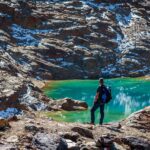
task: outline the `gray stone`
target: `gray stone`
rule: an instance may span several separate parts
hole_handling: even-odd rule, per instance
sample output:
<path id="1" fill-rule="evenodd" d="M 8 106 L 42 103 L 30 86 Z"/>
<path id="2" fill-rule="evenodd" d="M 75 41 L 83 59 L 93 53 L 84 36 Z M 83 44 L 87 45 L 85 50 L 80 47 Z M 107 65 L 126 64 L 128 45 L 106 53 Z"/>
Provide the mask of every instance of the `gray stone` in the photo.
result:
<path id="1" fill-rule="evenodd" d="M 141 137 L 127 136 L 124 138 L 123 139 L 124 143 L 128 144 L 131 148 L 131 149 L 142 150 L 149 150 L 150 148 L 150 141 L 146 139 Z"/>
<path id="2" fill-rule="evenodd" d="M 79 127 L 73 127 L 71 130 L 78 133 L 83 136 L 88 138 L 92 138 L 93 140 L 93 134 L 91 130 L 85 128 Z"/>
<path id="3" fill-rule="evenodd" d="M 0 144 L 0 149 L 3 150 L 20 150 L 17 148 L 18 147 L 12 144 Z"/>
<path id="4" fill-rule="evenodd" d="M 42 127 L 38 127 L 34 125 L 30 124 L 32 125 L 25 125 L 25 131 L 34 133 L 35 134 L 37 132 L 43 132 L 44 130 L 44 128 Z"/>
<path id="5" fill-rule="evenodd" d="M 125 148 L 121 145 L 115 142 L 113 144 L 113 149 L 116 150 L 126 150 L 126 148 Z"/>
<path id="6" fill-rule="evenodd" d="M 43 150 L 67 150 L 67 144 L 65 140 L 59 136 L 58 135 L 49 133 L 50 134 L 46 133 L 39 133 L 41 132 L 37 133 L 33 138 L 33 142 L 32 140 L 34 146 L 38 149 Z"/>
<path id="7" fill-rule="evenodd" d="M 106 135 L 104 135 L 100 137 L 99 138 L 96 142 L 96 145 L 99 147 L 111 147 L 113 143 L 113 139 L 114 141 L 113 137 Z"/>
<path id="8" fill-rule="evenodd" d="M 79 150 L 79 146 L 77 145 L 78 144 L 68 139 L 66 139 L 67 147 L 68 145 L 68 150 Z"/>
<path id="9" fill-rule="evenodd" d="M 11 136 L 6 139 L 7 142 L 10 143 L 17 143 L 19 140 L 18 136 L 14 135 L 15 136 Z"/>
<path id="10" fill-rule="evenodd" d="M 61 135 L 63 138 L 73 140 L 71 141 L 77 142 L 77 140 L 80 136 L 78 133 L 74 132 L 64 132 L 66 133 L 62 133 Z"/>

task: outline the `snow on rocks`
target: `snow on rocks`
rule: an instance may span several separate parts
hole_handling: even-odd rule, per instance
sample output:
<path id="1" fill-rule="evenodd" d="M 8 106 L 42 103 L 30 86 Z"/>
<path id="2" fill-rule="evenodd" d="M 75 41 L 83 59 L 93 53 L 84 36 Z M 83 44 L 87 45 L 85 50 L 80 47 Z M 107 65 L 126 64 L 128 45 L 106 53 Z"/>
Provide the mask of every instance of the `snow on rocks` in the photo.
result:
<path id="1" fill-rule="evenodd" d="M 5 13 L 0 12 L 0 17 L 4 17 L 11 18 L 11 16 Z"/>
<path id="2" fill-rule="evenodd" d="M 6 63 L 5 62 L 1 60 L 0 63 L 0 68 L 5 68 Z"/>
<path id="3" fill-rule="evenodd" d="M 38 46 L 38 45 L 40 42 L 40 38 L 37 38 L 36 35 L 45 34 L 43 35 L 51 33 L 53 31 L 50 29 L 40 29 L 42 30 L 36 29 L 28 29 L 23 27 L 16 24 L 13 24 L 11 27 L 12 31 L 12 35 L 14 39 L 15 38 L 17 41 L 18 39 L 18 45 L 23 46 Z"/>
<path id="4" fill-rule="evenodd" d="M 128 16 L 124 15 L 123 16 L 119 14 L 116 14 L 116 18 L 120 26 L 125 27 L 126 27 L 130 26 L 131 18 L 132 18 L 131 14 L 131 12 Z"/>
<path id="5" fill-rule="evenodd" d="M 22 95 L 20 96 L 18 100 L 20 101 L 20 103 L 25 105 L 32 109 L 36 110 L 37 111 L 46 109 L 47 105 L 45 104 L 43 103 L 45 102 L 40 101 L 34 96 L 33 95 L 32 90 L 30 86 L 27 86 L 27 88 L 26 92 Z"/>
<path id="6" fill-rule="evenodd" d="M 74 63 L 68 62 L 67 62 L 63 61 L 61 64 L 61 66 L 65 67 L 69 66 L 67 67 L 72 66 L 74 65 Z"/>
<path id="7" fill-rule="evenodd" d="M 20 64 L 22 66 L 23 70 L 28 71 L 32 70 L 32 68 L 30 62 L 28 60 L 21 58 L 19 58 L 18 62 L 17 60 L 18 64 Z"/>
<path id="8" fill-rule="evenodd" d="M 22 96 L 20 100 L 23 102 L 32 103 L 32 102 L 35 98 L 32 96 L 31 95 L 31 89 L 28 85 L 26 93 L 22 95 Z"/>
<path id="9" fill-rule="evenodd" d="M 14 108 L 7 108 L 6 110 L 0 111 L 0 118 L 6 119 L 7 118 L 13 117 L 15 115 L 20 113 L 20 111 L 18 109 Z"/>
<path id="10" fill-rule="evenodd" d="M 114 64 L 110 64 L 106 67 L 101 69 L 101 71 L 102 75 L 107 76 L 113 74 L 114 71 L 116 71 L 116 66 Z"/>

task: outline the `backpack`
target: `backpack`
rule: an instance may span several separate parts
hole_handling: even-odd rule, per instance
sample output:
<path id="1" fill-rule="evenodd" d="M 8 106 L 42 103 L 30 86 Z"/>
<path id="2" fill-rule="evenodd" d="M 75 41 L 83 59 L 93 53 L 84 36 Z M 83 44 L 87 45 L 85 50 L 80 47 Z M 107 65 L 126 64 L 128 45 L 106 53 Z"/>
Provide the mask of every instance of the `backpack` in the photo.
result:
<path id="1" fill-rule="evenodd" d="M 109 87 L 107 87 L 103 86 L 102 88 L 101 101 L 104 103 L 108 103 L 112 98 L 111 92 L 111 88 Z"/>

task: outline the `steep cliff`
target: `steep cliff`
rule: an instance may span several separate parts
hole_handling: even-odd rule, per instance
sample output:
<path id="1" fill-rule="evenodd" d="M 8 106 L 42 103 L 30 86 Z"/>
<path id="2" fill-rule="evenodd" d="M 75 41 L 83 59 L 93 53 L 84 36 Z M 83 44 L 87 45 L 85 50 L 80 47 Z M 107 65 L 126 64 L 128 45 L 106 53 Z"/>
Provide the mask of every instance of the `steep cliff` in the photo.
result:
<path id="1" fill-rule="evenodd" d="M 0 65 L 1 70 L 7 71 L 13 75 L 19 75 L 21 74 L 40 79 L 58 79 L 81 78 L 96 78 L 99 76 L 109 77 L 130 76 L 139 76 L 149 74 L 150 65 L 149 36 L 149 1 L 136 1 L 132 2 L 122 1 L 109 1 L 105 0 L 101 1 L 96 0 L 94 1 L 84 1 L 80 0 L 74 1 L 73 0 L 67 1 L 39 1 L 35 2 L 29 1 L 25 2 L 17 0 L 9 1 L 1 1 L 0 2 L 0 52 L 1 56 Z"/>

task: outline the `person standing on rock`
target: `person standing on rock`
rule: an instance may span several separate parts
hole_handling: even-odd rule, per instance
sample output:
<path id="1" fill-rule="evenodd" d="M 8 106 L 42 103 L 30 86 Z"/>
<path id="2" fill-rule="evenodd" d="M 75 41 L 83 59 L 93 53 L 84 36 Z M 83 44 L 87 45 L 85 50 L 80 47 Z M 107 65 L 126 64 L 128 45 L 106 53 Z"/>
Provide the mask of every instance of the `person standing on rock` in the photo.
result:
<path id="1" fill-rule="evenodd" d="M 95 112 L 99 107 L 100 109 L 100 117 L 99 124 L 101 125 L 103 124 L 104 114 L 104 109 L 105 103 L 109 102 L 111 98 L 111 91 L 108 90 L 104 84 L 104 79 L 102 78 L 99 79 L 99 84 L 100 84 L 98 88 L 97 87 L 97 92 L 95 97 L 93 107 L 91 109 L 91 124 L 93 124 L 94 126 L 95 120 Z"/>

